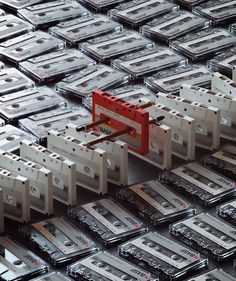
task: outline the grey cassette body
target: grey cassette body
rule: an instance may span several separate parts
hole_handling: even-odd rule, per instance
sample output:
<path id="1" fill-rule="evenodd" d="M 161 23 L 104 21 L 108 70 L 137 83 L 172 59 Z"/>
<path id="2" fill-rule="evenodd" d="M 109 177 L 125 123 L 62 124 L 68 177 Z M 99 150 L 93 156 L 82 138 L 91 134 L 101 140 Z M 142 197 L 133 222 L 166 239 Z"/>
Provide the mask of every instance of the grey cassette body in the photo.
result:
<path id="1" fill-rule="evenodd" d="M 41 213 L 49 215 L 53 213 L 53 203 L 52 176 L 52 172 L 40 165 L 23 158 L 11 153 L 0 150 L 0 154 L 1 166 L 5 169 L 7 169 L 15 173 L 21 173 L 21 175 L 29 179 L 30 189 L 30 207 L 35 210 Z"/>
<path id="2" fill-rule="evenodd" d="M 43 166 L 52 172 L 53 182 L 53 197 L 57 200 L 67 205 L 75 205 L 77 202 L 76 177 L 76 166 L 73 162 L 66 158 L 35 143 L 26 140 L 22 140 L 20 150 L 20 155 L 25 158 L 38 164 Z"/>
<path id="3" fill-rule="evenodd" d="M 50 273 L 37 278 L 31 279 L 34 281 L 71 281 L 71 279 L 65 276 L 59 272 L 52 272 Z"/>
<path id="4" fill-rule="evenodd" d="M 205 273 L 204 273 L 189 279 L 186 281 L 203 281 L 214 280 L 219 281 L 217 280 L 228 281 L 236 281 L 236 278 L 227 273 L 221 269 L 215 269 Z"/>
<path id="5" fill-rule="evenodd" d="M 3 203 L 3 191 L 4 190 L 0 189 L 0 233 L 1 235 L 4 231 L 4 213 L 3 209 L 4 211 L 3 206 L 4 206 Z"/>
<path id="6" fill-rule="evenodd" d="M 212 79 L 211 90 L 220 92 L 224 94 L 230 95 L 235 98 L 236 96 L 236 84 L 234 81 L 227 77 L 217 72 L 216 72 L 212 74 Z"/>
<path id="7" fill-rule="evenodd" d="M 6 7 L 7 8 L 11 9 L 16 10 L 27 7 L 28 6 L 40 3 L 41 2 L 43 2 L 43 0 L 19 0 L 21 1 L 17 0 L 1 0 L 0 3 L 2 5 Z"/>
<path id="8" fill-rule="evenodd" d="M 99 194 L 107 194 L 107 153 L 103 150 L 99 148 L 90 148 L 85 146 L 85 142 L 71 136 L 63 135 L 54 130 L 50 130 L 48 134 L 47 143 L 49 149 L 63 156 L 68 158 L 76 164 L 76 181 L 77 185 L 85 188 Z"/>
<path id="9" fill-rule="evenodd" d="M 52 36 L 44 32 L 40 31 L 36 31 L 34 32 L 28 33 L 6 41 L 0 44 L 0 54 L 3 58 L 8 60 L 16 64 L 20 62 L 28 59 L 32 57 L 36 56 L 55 50 L 63 49 L 65 45 L 63 41 Z"/>
<path id="10" fill-rule="evenodd" d="M 59 80 L 75 72 L 92 65 L 96 63 L 93 60 L 83 54 L 79 51 L 75 50 L 59 50 L 61 51 L 54 52 L 44 55 L 32 58 L 27 60 L 28 61 L 21 62 L 19 66 L 22 71 L 26 73 L 40 83 Z"/>
<path id="11" fill-rule="evenodd" d="M 101 11 L 105 11 L 120 3 L 125 2 L 125 0 L 82 0 L 80 1 L 89 7 L 93 9 L 97 12 Z"/>

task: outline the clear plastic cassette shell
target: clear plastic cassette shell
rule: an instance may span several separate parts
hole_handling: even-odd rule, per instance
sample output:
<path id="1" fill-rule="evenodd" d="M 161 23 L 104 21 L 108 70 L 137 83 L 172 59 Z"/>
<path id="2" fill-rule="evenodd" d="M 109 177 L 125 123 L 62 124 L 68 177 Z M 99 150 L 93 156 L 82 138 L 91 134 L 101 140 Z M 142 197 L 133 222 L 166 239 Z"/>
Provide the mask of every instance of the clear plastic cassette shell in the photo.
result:
<path id="1" fill-rule="evenodd" d="M 147 231 L 147 227 L 138 219 L 118 204 L 112 199 L 108 198 L 104 198 L 99 200 L 76 207 L 69 209 L 69 215 L 75 219 L 87 229 L 95 235 L 107 246 L 118 242 L 127 240 L 131 237 Z"/>
<path id="2" fill-rule="evenodd" d="M 170 233 L 181 241 L 187 244 L 205 254 L 213 258 L 217 261 L 222 261 L 235 255 L 236 247 L 236 237 L 235 228 L 208 213 L 201 213 L 193 217 L 176 223 L 170 226 Z"/>
<path id="3" fill-rule="evenodd" d="M 148 39 L 141 36 L 139 33 L 125 30 L 123 31 L 116 32 L 89 40 L 85 43 L 80 44 L 80 48 L 87 54 L 96 60 L 100 62 L 108 62 L 112 59 L 118 58 L 120 56 L 149 47 L 151 47 L 155 44 Z"/>
<path id="4" fill-rule="evenodd" d="M 124 3 L 117 6 L 113 9 L 109 11 L 109 16 L 122 23 L 127 24 L 132 27 L 137 27 L 154 18 L 169 12 L 178 10 L 179 6 L 171 2 L 169 2 L 162 0 L 134 0 L 127 3 Z"/>
<path id="5" fill-rule="evenodd" d="M 38 56 L 51 51 L 62 49 L 65 47 L 65 42 L 46 33 L 47 32 L 37 31 L 35 32 L 31 32 L 6 41 L 0 44 L 0 56 L 9 61 L 16 64 L 20 62 L 28 59 L 35 56 Z"/>
<path id="6" fill-rule="evenodd" d="M 130 80 L 130 76 L 122 71 L 116 70 L 108 66 L 99 64 L 101 65 L 95 65 L 83 70 L 64 79 L 60 82 L 56 84 L 56 89 L 59 93 L 64 94 L 71 94 L 83 98 L 90 96 L 94 90 L 98 89 L 102 90 L 106 90 L 112 87 L 116 87 L 126 83 Z"/>
<path id="7" fill-rule="evenodd" d="M 230 275 L 221 269 L 214 269 L 210 271 L 209 272 L 198 275 L 193 278 L 188 279 L 187 281 L 216 281 L 220 280 L 225 281 L 236 281 L 236 278 Z"/>
<path id="8" fill-rule="evenodd" d="M 55 93 L 48 87 L 45 86 L 43 87 L 28 89 L 21 91 L 5 95 L 0 97 L 0 116 L 9 122 L 14 122 L 21 118 L 34 114 L 38 113 L 67 104 L 65 100 Z"/>
<path id="9" fill-rule="evenodd" d="M 91 114 L 85 108 L 81 107 L 76 107 L 74 108 L 61 108 L 29 116 L 30 117 L 19 120 L 19 126 L 23 129 L 29 132 L 35 136 L 38 140 L 42 141 L 46 139 L 49 130 L 56 130 L 60 132 L 64 132 L 65 128 L 68 123 L 74 123 L 81 126 L 86 124 L 91 123 Z"/>
<path id="10" fill-rule="evenodd" d="M 185 66 L 180 66 L 170 70 L 164 70 L 145 79 L 145 85 L 149 87 L 153 90 L 171 94 L 177 94 L 179 91 L 182 84 L 186 84 L 195 85 L 203 87 L 210 88 L 211 83 L 212 73 L 208 69 L 203 66 L 199 65 L 187 65 Z"/>
<path id="11" fill-rule="evenodd" d="M 167 48 L 159 48 L 155 47 L 153 48 L 149 48 L 136 52 L 131 53 L 133 54 L 128 54 L 117 59 L 112 62 L 112 66 L 115 68 L 120 69 L 130 74 L 133 79 L 141 79 L 153 73 L 158 72 L 162 70 L 178 66 L 187 64 L 187 59 Z"/>
<path id="12" fill-rule="evenodd" d="M 54 82 L 72 74 L 72 73 L 80 70 L 95 64 L 93 60 L 86 56 L 78 50 L 61 50 L 55 52 L 32 58 L 22 62 L 19 65 L 20 70 L 27 74 L 39 83 Z"/>
<path id="13" fill-rule="evenodd" d="M 161 17 L 155 19 L 145 25 L 141 27 L 141 33 L 148 37 L 149 37 L 156 41 L 160 40 L 166 43 L 168 43 L 172 40 L 196 30 L 196 31 L 210 26 L 211 22 L 208 20 L 195 14 L 185 11 L 179 11 L 175 12 L 169 13 Z"/>
<path id="14" fill-rule="evenodd" d="M 215 28 L 209 28 L 195 33 L 191 33 L 186 35 L 182 37 L 177 40 L 170 43 L 171 48 L 172 48 L 187 56 L 187 57 L 193 61 L 200 61 L 211 57 L 221 52 L 226 50 L 227 48 L 234 47 L 236 43 L 236 37 L 227 31 L 223 29 Z"/>
<path id="15" fill-rule="evenodd" d="M 30 79 L 15 68 L 10 68 L 6 69 L 0 70 L 0 96 L 7 95 L 14 92 L 30 88 L 33 88 L 35 85 L 35 83 Z"/>
<path id="16" fill-rule="evenodd" d="M 96 254 L 75 263 L 68 267 L 68 275 L 77 280 L 83 280 L 87 281 L 91 280 L 108 281 L 121 281 L 125 280 L 146 281 L 146 280 L 151 281 L 157 281 L 160 279 L 156 278 L 154 279 L 149 272 L 126 261 L 104 251 L 101 251 Z"/>
<path id="17" fill-rule="evenodd" d="M 87 15 L 76 19 L 60 23 L 50 28 L 49 31 L 52 34 L 67 42 L 68 45 L 72 46 L 76 46 L 80 43 L 87 40 L 114 32 L 122 30 L 122 25 L 121 25 L 102 15 Z"/>
<path id="18" fill-rule="evenodd" d="M 116 194 L 117 198 L 130 210 L 146 220 L 151 222 L 155 226 L 172 222 L 185 217 L 190 216 L 195 214 L 196 210 L 191 204 L 187 202 L 171 191 L 157 180 L 150 181 L 130 186 L 121 190 L 118 190 Z"/>
<path id="19" fill-rule="evenodd" d="M 221 175 L 210 170 L 203 166 L 196 163 L 190 163 L 185 165 L 167 172 L 163 173 L 161 176 L 162 181 L 169 186 L 179 190 L 183 193 L 188 195 L 194 198 L 207 207 L 226 199 L 231 198 L 236 195 L 235 182 Z"/>
<path id="20" fill-rule="evenodd" d="M 32 278 L 45 273 L 48 271 L 48 267 L 45 262 L 36 255 L 31 252 L 15 241 L 11 237 L 5 236 L 0 236 L 0 253 L 1 258 L 0 265 L 0 271 L 1 279 L 4 281 L 26 280 L 30 280 Z"/>
<path id="21" fill-rule="evenodd" d="M 91 8 L 97 12 L 100 12 L 105 11 L 111 8 L 120 3 L 125 2 L 125 0 L 81 0 L 81 2 L 90 8 Z"/>
<path id="22" fill-rule="evenodd" d="M 32 281 L 70 281 L 72 280 L 61 273 L 59 272 L 51 272 L 47 274 L 39 277 L 37 278 L 32 279 Z"/>
<path id="23" fill-rule="evenodd" d="M 31 5 L 40 4 L 38 3 L 43 2 L 43 0 L 19 0 L 21 1 L 17 0 L 0 0 L 0 5 L 5 7 L 11 10 L 16 10 L 24 8 Z"/>
<path id="24" fill-rule="evenodd" d="M 177 3 L 191 10 L 192 8 L 204 2 L 206 2 L 206 0 L 176 0 Z"/>
<path id="25" fill-rule="evenodd" d="M 212 1 L 207 1 L 198 6 L 194 8 L 194 12 L 195 12 L 202 15 L 207 18 L 208 18 L 212 21 L 214 25 L 225 24 L 229 23 L 230 22 L 235 21 L 236 13 L 236 1 L 228 0 L 210 0 Z"/>
<path id="26" fill-rule="evenodd" d="M 55 217 L 53 218 L 49 218 L 45 220 L 37 222 L 33 224 L 20 227 L 19 233 L 22 238 L 35 252 L 39 252 L 41 256 L 50 262 L 54 266 L 60 267 L 65 265 L 97 250 L 97 249 L 93 241 L 88 238 L 79 230 L 74 226 L 66 219 L 62 217 Z"/>
<path id="27" fill-rule="evenodd" d="M 235 200 L 228 202 L 222 205 L 217 207 L 217 214 L 222 218 L 225 220 L 229 221 L 232 225 L 235 225 L 236 221 L 236 198 Z"/>
<path id="28" fill-rule="evenodd" d="M 205 267 L 207 264 L 207 258 L 202 258 L 199 253 L 188 248 L 167 238 L 156 232 L 151 232 L 142 236 L 127 242 L 119 246 L 119 253 L 124 257 L 134 263 L 142 264 L 142 268 L 151 272 L 157 275 L 164 280 L 182 280 L 185 276 L 190 274 L 192 275 L 195 271 Z"/>
<path id="29" fill-rule="evenodd" d="M 28 21 L 32 24 L 37 28 L 46 27 L 53 25 L 61 21 L 65 21 L 71 19 L 76 18 L 89 13 L 87 9 L 86 9 L 80 4 L 74 0 L 57 0 L 49 3 L 44 3 L 36 5 L 29 6 L 22 9 L 18 10 L 18 15 Z"/>

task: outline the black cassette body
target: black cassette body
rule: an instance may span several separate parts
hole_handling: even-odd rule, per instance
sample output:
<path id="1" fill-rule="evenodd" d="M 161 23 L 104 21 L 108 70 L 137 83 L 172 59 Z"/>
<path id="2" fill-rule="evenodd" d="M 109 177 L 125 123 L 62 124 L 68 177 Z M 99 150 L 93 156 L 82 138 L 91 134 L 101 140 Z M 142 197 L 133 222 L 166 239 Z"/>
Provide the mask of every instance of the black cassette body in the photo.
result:
<path id="1" fill-rule="evenodd" d="M 132 185 L 127 188 L 123 189 L 117 191 L 117 198 L 123 202 L 128 209 L 135 213 L 139 214 L 139 216 L 144 218 L 155 226 L 162 224 L 169 223 L 188 216 L 194 215 L 196 210 L 190 203 L 186 202 L 181 198 L 172 192 L 158 181 L 154 180 L 135 185 Z"/>
<path id="2" fill-rule="evenodd" d="M 120 3 L 125 2 L 125 0 L 80 0 L 81 2 L 90 8 L 91 8 L 97 12 L 101 11 L 99 12 L 105 11 L 111 8 Z"/>
<path id="3" fill-rule="evenodd" d="M 180 4 L 182 6 L 191 10 L 194 7 L 204 2 L 206 2 L 206 0 L 176 0 L 176 2 Z"/>
<path id="4" fill-rule="evenodd" d="M 0 44 L 0 55 L 5 59 L 17 64 L 22 61 L 26 60 L 32 57 L 36 56 L 55 50 L 63 49 L 65 47 L 65 43 L 61 40 L 54 37 L 44 32 L 40 31 L 31 32 L 6 41 Z"/>
<path id="5" fill-rule="evenodd" d="M 236 195 L 235 182 L 206 168 L 203 166 L 196 163 L 190 163 L 180 167 L 164 173 L 161 176 L 162 180 L 169 186 L 173 187 L 180 190 L 181 192 L 186 193 L 196 199 L 205 206 L 209 206 L 218 202 L 226 199 Z"/>
<path id="6" fill-rule="evenodd" d="M 155 72 L 158 72 L 164 69 L 181 65 L 187 64 L 187 60 L 183 57 L 179 55 L 171 50 L 166 48 L 150 48 L 143 50 L 125 55 L 113 61 L 112 65 L 116 68 L 120 69 L 130 74 L 133 79 L 140 79 Z"/>
<path id="7" fill-rule="evenodd" d="M 45 275 L 41 276 L 37 278 L 31 279 L 34 281 L 70 281 L 72 280 L 61 273 L 59 272 L 52 272 L 50 273 L 49 273 Z"/>
<path id="8" fill-rule="evenodd" d="M 2 5 L 7 8 L 11 10 L 16 10 L 27 7 L 28 6 L 37 4 L 41 2 L 43 2 L 43 0 L 19 0 L 21 1 L 17 0 L 0 0 L 0 5 Z"/>
<path id="9" fill-rule="evenodd" d="M 22 9 L 18 10 L 18 15 L 23 18 L 27 20 L 31 23 L 37 28 L 46 27 L 53 25 L 59 22 L 75 18 L 80 16 L 84 14 L 88 14 L 89 12 L 75 0 L 58 0 L 48 3 L 48 2 L 36 5 L 29 6 Z"/>
<path id="10" fill-rule="evenodd" d="M 29 280 L 34 277 L 47 272 L 49 267 L 41 259 L 31 252 L 10 238 L 12 237 L 0 236 L 0 255 L 1 259 L 0 264 L 0 270 L 1 280 L 8 281 L 25 280 Z"/>
<path id="11" fill-rule="evenodd" d="M 31 225 L 27 225 L 20 228 L 19 232 L 22 237 L 28 244 L 34 250 L 41 253 L 42 256 L 55 266 L 62 266 L 68 263 L 78 259 L 85 255 L 93 252 L 97 249 L 94 243 L 64 218 L 62 217 L 54 217 Z"/>
<path id="12" fill-rule="evenodd" d="M 130 31 L 119 31 L 121 32 L 116 32 L 89 40 L 85 43 L 81 43 L 80 47 L 82 50 L 93 58 L 100 62 L 109 62 L 110 60 L 118 57 L 144 48 L 153 46 L 153 43 L 149 40 L 143 37 L 138 33 Z"/>
<path id="13" fill-rule="evenodd" d="M 141 27 L 141 32 L 146 36 L 151 38 L 156 41 L 160 40 L 166 43 L 168 43 L 171 41 L 192 31 L 199 30 L 210 26 L 210 21 L 204 18 L 190 12 L 184 11 L 179 11 L 177 12 L 173 12 L 163 16 L 155 19 L 152 21 Z"/>
<path id="14" fill-rule="evenodd" d="M 95 89 L 106 90 L 109 88 L 118 86 L 126 83 L 130 80 L 130 76 L 122 71 L 116 70 L 108 66 L 99 64 L 101 65 L 96 65 L 92 66 L 87 69 L 82 70 L 77 73 L 70 76 L 64 79 L 56 85 L 56 89 L 59 93 L 64 94 L 71 94 L 79 97 L 84 98 L 92 94 Z"/>
<path id="15" fill-rule="evenodd" d="M 236 200 L 234 200 L 229 202 L 228 202 L 222 205 L 217 207 L 217 212 L 219 216 L 233 224 L 235 227 L 236 223 Z"/>
<path id="16" fill-rule="evenodd" d="M 115 22 L 102 15 L 86 15 L 86 16 L 60 23 L 55 26 L 50 28 L 49 32 L 67 42 L 68 45 L 72 46 L 76 46 L 80 43 L 84 41 L 88 40 L 92 38 L 108 34 L 117 31 L 122 30 L 122 26 Z"/>
<path id="17" fill-rule="evenodd" d="M 119 253 L 126 258 L 137 264 L 142 264 L 142 267 L 151 272 L 152 272 L 160 277 L 163 277 L 169 280 L 174 280 L 178 279 L 182 280 L 186 275 L 193 274 L 197 270 L 206 266 L 207 264 L 207 259 L 200 256 L 200 254 L 190 249 L 163 236 L 156 232 L 151 232 L 119 246 Z"/>
<path id="18" fill-rule="evenodd" d="M 119 205 L 113 200 L 105 198 L 100 200 L 89 203 L 76 207 L 69 209 L 69 215 L 83 225 L 93 233 L 100 238 L 102 242 L 106 245 L 110 245 L 117 242 L 126 240 L 130 237 L 134 236 L 146 231 L 147 229 L 139 219 L 132 215 L 126 210 Z"/>
<path id="19" fill-rule="evenodd" d="M 122 23 L 127 24 L 132 27 L 137 27 L 154 18 L 166 13 L 176 10 L 178 10 L 179 6 L 175 4 L 164 0 L 134 0 L 127 3 L 121 4 L 109 11 L 109 16 L 121 22 Z"/>
<path id="20" fill-rule="evenodd" d="M 236 278 L 230 275 L 221 269 L 216 269 L 209 271 L 209 272 L 198 275 L 193 278 L 188 279 L 187 281 L 222 281 L 236 281 Z"/>
<path id="21" fill-rule="evenodd" d="M 227 48 L 234 47 L 236 43 L 236 37 L 223 29 L 213 28 L 209 28 L 195 33 L 191 33 L 185 36 L 180 38 L 177 40 L 170 43 L 170 45 L 173 49 L 177 50 L 186 56 L 193 61 L 200 61 L 211 57 L 227 49 Z"/>
<path id="22" fill-rule="evenodd" d="M 235 255 L 236 245 L 236 235 L 235 228 L 213 216 L 208 213 L 201 213 L 193 217 L 177 223 L 172 225 L 170 229 L 171 234 L 185 243 L 190 245 L 200 251 L 214 258 L 215 260 L 220 261 L 224 260 Z"/>
<path id="23" fill-rule="evenodd" d="M 20 69 L 31 77 L 35 79 L 38 83 L 54 82 L 63 78 L 75 72 L 92 65 L 96 63 L 91 59 L 79 51 L 75 50 L 61 50 L 55 52 L 32 58 L 20 63 L 19 66 Z"/>

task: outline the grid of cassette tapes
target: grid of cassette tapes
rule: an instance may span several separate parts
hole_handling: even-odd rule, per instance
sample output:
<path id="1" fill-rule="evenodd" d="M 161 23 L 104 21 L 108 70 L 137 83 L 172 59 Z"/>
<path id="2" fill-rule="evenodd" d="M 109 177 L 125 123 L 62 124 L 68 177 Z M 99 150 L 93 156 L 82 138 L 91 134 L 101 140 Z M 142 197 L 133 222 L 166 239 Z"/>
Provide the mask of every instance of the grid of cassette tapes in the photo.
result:
<path id="1" fill-rule="evenodd" d="M 0 280 L 7 281 L 35 280 L 58 281 L 84 280 L 91 281 L 236 281 L 236 0 L 9 0 L 0 0 Z M 144 181 L 139 180 L 139 175 L 134 176 L 137 182 L 130 184 L 129 176 L 137 161 L 143 168 L 143 174 L 151 166 L 155 172 L 154 176 Z"/>

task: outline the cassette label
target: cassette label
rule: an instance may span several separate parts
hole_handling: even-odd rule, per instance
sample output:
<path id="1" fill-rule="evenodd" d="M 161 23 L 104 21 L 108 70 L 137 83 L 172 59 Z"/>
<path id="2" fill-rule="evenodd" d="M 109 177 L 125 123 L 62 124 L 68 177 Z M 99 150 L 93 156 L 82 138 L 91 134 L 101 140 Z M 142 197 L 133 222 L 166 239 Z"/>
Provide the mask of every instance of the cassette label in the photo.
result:
<path id="1" fill-rule="evenodd" d="M 0 189 L 0 234 L 4 232 L 4 212 L 3 205 L 4 207 L 3 202 L 3 191 L 4 190 Z"/>
<path id="2" fill-rule="evenodd" d="M 24 8 L 31 5 L 37 4 L 43 1 L 41 0 L 19 0 L 21 1 L 17 0 L 0 0 L 0 3 L 10 9 L 18 10 L 19 9 Z"/>
<path id="3" fill-rule="evenodd" d="M 216 72 L 212 74 L 212 82 L 211 89 L 214 91 L 218 91 L 224 94 L 230 95 L 236 98 L 236 83 L 232 80 L 225 76 L 220 74 L 221 73 Z"/>
<path id="4" fill-rule="evenodd" d="M 232 281 L 236 281 L 236 278 L 235 278 L 222 270 L 223 269 L 215 269 L 213 270 L 208 272 L 194 277 L 193 279 L 189 279 L 186 281 L 200 281 L 217 280 Z"/>

